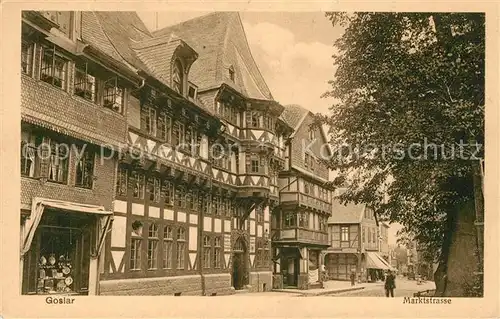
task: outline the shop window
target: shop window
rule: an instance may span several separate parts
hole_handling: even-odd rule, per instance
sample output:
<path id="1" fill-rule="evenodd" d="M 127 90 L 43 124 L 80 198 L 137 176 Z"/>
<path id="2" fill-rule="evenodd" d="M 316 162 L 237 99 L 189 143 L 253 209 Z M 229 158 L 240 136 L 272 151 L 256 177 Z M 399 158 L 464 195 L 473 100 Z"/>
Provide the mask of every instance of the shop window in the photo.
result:
<path id="1" fill-rule="evenodd" d="M 135 221 L 132 225 L 132 232 L 130 250 L 130 255 L 129 266 L 130 270 L 141 270 L 141 262 L 142 230 L 142 223 L 139 221 Z"/>
<path id="2" fill-rule="evenodd" d="M 170 226 L 165 226 L 163 236 L 163 249 L 164 247 L 163 254 L 163 268 L 166 269 L 172 269 L 173 253 L 173 234 L 172 227 Z"/>
<path id="3" fill-rule="evenodd" d="M 48 139 L 50 147 L 50 156 L 48 164 L 48 180 L 53 182 L 60 183 L 66 183 L 67 179 L 69 152 L 69 146 L 65 143 L 60 143 L 54 140 Z"/>
<path id="4" fill-rule="evenodd" d="M 59 55 L 54 45 L 52 48 L 44 47 L 42 49 L 42 54 L 40 70 L 40 79 L 45 82 L 53 85 L 62 89 L 66 89 L 66 77 L 68 60 Z"/>
<path id="5" fill-rule="evenodd" d="M 163 181 L 163 191 L 165 200 L 165 204 L 170 206 L 174 204 L 174 191 L 173 184 L 169 181 L 165 179 Z"/>
<path id="6" fill-rule="evenodd" d="M 158 177 L 150 176 L 148 179 L 148 184 L 149 198 L 151 202 L 159 203 L 160 199 L 160 195 L 161 187 L 160 180 Z"/>
<path id="7" fill-rule="evenodd" d="M 23 40 L 21 44 L 21 72 L 24 74 L 31 76 L 33 68 L 34 44 L 30 42 L 26 41 Z"/>
<path id="8" fill-rule="evenodd" d="M 172 70 L 172 85 L 174 90 L 178 93 L 182 95 L 183 93 L 183 87 L 184 77 L 183 68 L 181 63 L 177 58 L 174 63 Z"/>
<path id="9" fill-rule="evenodd" d="M 127 192 L 128 170 L 127 168 L 121 165 L 118 168 L 118 172 L 116 190 L 116 194 L 119 196 L 127 196 Z"/>
<path id="10" fill-rule="evenodd" d="M 121 114 L 123 113 L 124 97 L 124 88 L 118 85 L 118 81 L 116 77 L 105 82 L 104 81 L 103 96 L 103 106 Z"/>
<path id="11" fill-rule="evenodd" d="M 43 137 L 36 135 L 31 132 L 27 131 L 22 131 L 21 138 L 21 175 L 28 177 L 35 177 L 37 172 L 36 171 L 37 166 L 40 161 L 38 147 L 43 141 Z"/>
<path id="12" fill-rule="evenodd" d="M 219 237 L 215 237 L 214 240 L 214 268 L 221 268 L 221 264 L 222 252 L 221 254 L 222 249 L 221 242 L 221 238 Z"/>
<path id="13" fill-rule="evenodd" d="M 133 197 L 135 198 L 144 199 L 145 180 L 145 176 L 143 174 L 136 171 L 131 172 L 131 182 L 133 186 Z"/>
<path id="14" fill-rule="evenodd" d="M 180 227 L 177 231 L 177 269 L 184 269 L 185 265 L 186 244 L 186 233 L 184 228 Z"/>
<path id="15" fill-rule="evenodd" d="M 204 250 L 203 248 L 204 254 L 204 263 L 203 261 L 204 268 L 209 268 L 211 267 L 210 263 L 211 247 L 211 241 L 209 236 L 204 236 L 203 243 Z"/>
<path id="16" fill-rule="evenodd" d="M 297 224 L 297 217 L 295 212 L 286 212 L 284 215 L 284 226 L 287 227 L 295 227 Z"/>
<path id="17" fill-rule="evenodd" d="M 86 144 L 83 149 L 83 154 L 80 149 L 77 155 L 78 156 L 76 166 L 76 173 L 75 180 L 76 178 L 75 185 L 78 187 L 92 189 L 93 185 L 94 170 L 95 158 L 95 153 L 87 149 Z"/>
<path id="18" fill-rule="evenodd" d="M 149 226 L 148 239 L 148 246 L 147 255 L 148 265 L 148 269 L 156 269 L 157 267 L 158 244 L 159 237 L 158 236 L 158 229 L 157 224 L 153 223 Z"/>

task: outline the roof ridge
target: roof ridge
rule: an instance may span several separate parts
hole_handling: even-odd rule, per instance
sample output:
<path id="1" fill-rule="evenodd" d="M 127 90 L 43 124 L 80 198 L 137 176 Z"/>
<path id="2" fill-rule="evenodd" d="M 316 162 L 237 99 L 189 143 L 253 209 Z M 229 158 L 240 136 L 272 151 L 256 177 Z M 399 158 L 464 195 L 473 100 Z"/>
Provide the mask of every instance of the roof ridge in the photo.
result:
<path id="1" fill-rule="evenodd" d="M 191 18 L 192 19 L 185 20 L 181 22 L 167 26 L 164 27 L 160 29 L 154 30 L 156 31 L 151 32 L 153 37 L 155 37 L 163 31 L 171 28 L 175 28 L 184 24 L 191 23 L 196 20 L 198 19 L 202 19 L 210 16 L 215 15 L 221 12 L 226 12 L 224 11 L 215 11 L 203 15 Z"/>

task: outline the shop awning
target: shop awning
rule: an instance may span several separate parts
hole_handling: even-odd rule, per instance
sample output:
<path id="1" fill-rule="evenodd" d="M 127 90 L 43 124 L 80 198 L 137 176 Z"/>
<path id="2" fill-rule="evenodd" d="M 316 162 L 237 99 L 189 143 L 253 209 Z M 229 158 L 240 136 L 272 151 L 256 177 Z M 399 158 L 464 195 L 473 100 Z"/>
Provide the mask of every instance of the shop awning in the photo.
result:
<path id="1" fill-rule="evenodd" d="M 93 257 L 97 257 L 101 250 L 107 233 L 111 228 L 113 214 L 111 211 L 107 211 L 101 206 L 83 204 L 51 199 L 35 197 L 32 202 L 30 217 L 26 220 L 24 233 L 22 235 L 21 252 L 21 256 L 25 254 L 30 248 L 37 228 L 41 220 L 46 207 L 53 208 L 75 213 L 94 214 L 98 215 L 97 234 L 96 246 L 94 250 Z"/>
<path id="2" fill-rule="evenodd" d="M 366 268 L 375 269 L 390 270 L 393 268 L 388 265 L 388 264 L 381 260 L 384 259 L 375 252 L 367 252 L 365 253 L 366 259 Z"/>

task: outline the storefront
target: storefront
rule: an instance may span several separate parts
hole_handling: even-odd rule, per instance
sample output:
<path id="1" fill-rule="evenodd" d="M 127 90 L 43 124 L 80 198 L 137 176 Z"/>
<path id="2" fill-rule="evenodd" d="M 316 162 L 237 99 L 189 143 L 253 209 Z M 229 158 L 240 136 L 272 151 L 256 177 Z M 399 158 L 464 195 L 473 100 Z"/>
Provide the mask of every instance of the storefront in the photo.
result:
<path id="1" fill-rule="evenodd" d="M 325 258 L 325 266 L 329 280 L 350 280 L 350 276 L 352 272 L 356 272 L 357 270 L 358 259 L 355 253 L 329 253 Z"/>
<path id="2" fill-rule="evenodd" d="M 376 252 L 368 251 L 364 253 L 364 267 L 366 270 L 366 281 L 370 282 L 374 282 L 380 280 L 384 280 L 384 272 L 388 270 L 394 269 L 389 265 L 385 259 Z"/>
<path id="3" fill-rule="evenodd" d="M 112 220 L 112 212 L 105 211 L 103 207 L 98 206 L 81 204 L 49 199 L 35 198 L 29 216 L 21 226 L 21 271 L 23 280 L 22 285 L 22 294 L 76 294 L 93 295 L 97 294 L 99 255 L 104 243 L 104 237 L 110 228 Z"/>

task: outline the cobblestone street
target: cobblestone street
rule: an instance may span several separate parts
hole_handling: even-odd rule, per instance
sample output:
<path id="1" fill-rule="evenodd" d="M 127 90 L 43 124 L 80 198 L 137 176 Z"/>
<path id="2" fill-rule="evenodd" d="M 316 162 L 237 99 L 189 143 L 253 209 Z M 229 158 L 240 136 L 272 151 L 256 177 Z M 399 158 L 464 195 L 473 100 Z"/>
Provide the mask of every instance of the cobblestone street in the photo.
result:
<path id="1" fill-rule="evenodd" d="M 425 282 L 420 285 L 418 285 L 416 281 L 397 277 L 396 282 L 395 297 L 400 297 L 413 296 L 413 293 L 421 291 L 435 289 L 435 285 L 434 282 Z M 370 285 L 365 287 L 365 289 L 361 290 L 347 292 L 329 295 L 329 296 L 340 297 L 385 297 L 385 291 L 382 283 L 379 285 Z"/>

